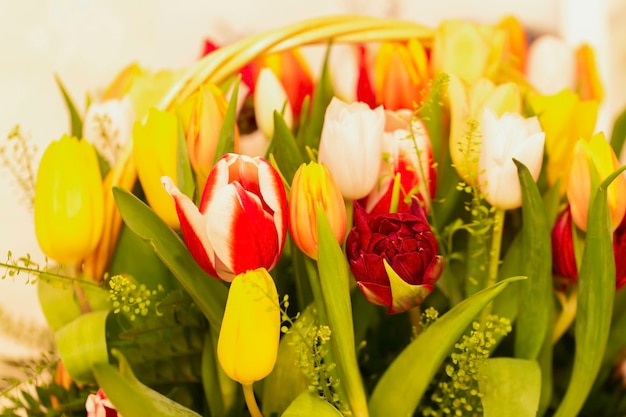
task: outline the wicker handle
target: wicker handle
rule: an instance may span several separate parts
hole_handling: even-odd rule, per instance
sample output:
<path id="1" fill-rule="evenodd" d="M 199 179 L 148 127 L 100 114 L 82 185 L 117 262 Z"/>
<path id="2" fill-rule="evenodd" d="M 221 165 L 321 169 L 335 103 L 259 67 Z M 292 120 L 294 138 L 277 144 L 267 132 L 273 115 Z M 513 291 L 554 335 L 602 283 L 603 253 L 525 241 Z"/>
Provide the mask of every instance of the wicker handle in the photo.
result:
<path id="1" fill-rule="evenodd" d="M 428 44 L 432 40 L 433 30 L 418 23 L 356 15 L 341 15 L 315 18 L 292 24 L 281 28 L 273 29 L 248 37 L 213 52 L 196 63 L 170 91 L 161 103 L 161 108 L 167 109 L 177 101 L 183 100 L 194 92 L 205 82 L 220 83 L 244 66 L 260 56 L 302 46 L 330 42 L 361 42 L 395 40 L 402 40 L 416 38 Z"/>

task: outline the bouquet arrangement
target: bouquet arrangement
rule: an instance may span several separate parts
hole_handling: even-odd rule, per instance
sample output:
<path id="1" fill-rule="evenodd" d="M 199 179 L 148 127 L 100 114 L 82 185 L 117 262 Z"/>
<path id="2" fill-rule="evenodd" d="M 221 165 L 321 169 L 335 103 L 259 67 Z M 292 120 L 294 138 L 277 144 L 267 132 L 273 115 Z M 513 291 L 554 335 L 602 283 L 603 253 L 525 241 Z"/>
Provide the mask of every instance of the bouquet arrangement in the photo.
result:
<path id="1" fill-rule="evenodd" d="M 50 261 L 45 266 L 9 253 L 4 276 L 35 278 L 42 308 L 55 337 L 56 349 L 32 369 L 34 387 L 4 391 L 5 415 L 56 416 L 400 416 L 528 416 L 623 415 L 626 335 L 623 285 L 626 281 L 626 181 L 618 160 L 626 130 L 623 116 L 617 123 L 610 142 L 594 128 L 602 92 L 589 46 L 572 50 L 556 38 L 538 39 L 529 46 L 523 27 L 512 17 L 488 26 L 453 19 L 432 30 L 416 23 L 359 16 L 339 16 L 314 19 L 252 36 L 222 48 L 207 42 L 207 55 L 186 71 L 151 72 L 134 64 L 126 68 L 80 112 L 59 81 L 71 115 L 71 130 L 45 150 L 33 184 L 34 218 L 38 242 Z M 314 78 L 302 51 L 312 43 L 327 47 L 319 76 Z M 28 142 L 17 129 L 7 140 L 19 146 L 2 148 L 28 152 Z"/>

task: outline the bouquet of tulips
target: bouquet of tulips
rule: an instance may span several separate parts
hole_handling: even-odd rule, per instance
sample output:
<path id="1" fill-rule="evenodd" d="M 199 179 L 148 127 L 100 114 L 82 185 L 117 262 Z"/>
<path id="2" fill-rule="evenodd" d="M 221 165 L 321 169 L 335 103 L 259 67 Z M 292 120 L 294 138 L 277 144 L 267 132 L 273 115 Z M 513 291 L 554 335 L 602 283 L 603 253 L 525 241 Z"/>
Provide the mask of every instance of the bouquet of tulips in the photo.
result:
<path id="1" fill-rule="evenodd" d="M 626 378 L 626 293 L 619 288 L 626 282 L 626 179 L 618 161 L 626 131 L 625 116 L 617 121 L 610 141 L 594 129 L 602 90 L 589 46 L 572 49 L 556 37 L 538 39 L 529 45 L 522 25 L 512 17 L 488 26 L 451 19 L 433 30 L 415 23 L 358 16 L 316 18 L 256 35 L 227 46 L 207 45 L 207 54 L 188 70 L 152 72 L 133 64 L 126 68 L 80 112 L 59 82 L 71 114 L 71 131 L 45 149 L 34 184 L 34 217 L 38 242 L 51 262 L 37 266 L 30 257 L 13 258 L 2 264 L 9 275 L 36 275 L 41 305 L 55 337 L 56 350 L 44 367 L 51 376 L 20 394 L 4 393 L 11 403 L 2 415 L 15 415 L 21 408 L 32 416 L 374 416 L 614 416 L 626 413 L 623 391 Z M 327 48 L 316 77 L 304 53 L 311 43 Z"/>

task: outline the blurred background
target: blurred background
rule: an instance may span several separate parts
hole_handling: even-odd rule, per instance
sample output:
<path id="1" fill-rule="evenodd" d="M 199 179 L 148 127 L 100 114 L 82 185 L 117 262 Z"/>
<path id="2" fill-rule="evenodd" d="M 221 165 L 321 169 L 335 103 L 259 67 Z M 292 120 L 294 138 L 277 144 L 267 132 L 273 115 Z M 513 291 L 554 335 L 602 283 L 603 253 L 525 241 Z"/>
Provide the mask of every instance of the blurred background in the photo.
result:
<path id="1" fill-rule="evenodd" d="M 106 86 L 121 68 L 134 61 L 150 69 L 187 67 L 199 58 L 206 37 L 222 45 L 265 29 L 316 16 L 343 13 L 355 13 L 407 19 L 434 26 L 443 19 L 454 17 L 494 23 L 505 15 L 513 14 L 526 26 L 532 37 L 547 33 L 559 35 L 573 47 L 585 41 L 595 48 L 606 95 L 598 125 L 608 136 L 615 116 L 626 104 L 626 24 L 626 0 L 525 0 L 486 0 L 481 2 L 465 0 L 385 0 L 267 0 L 256 2 L 245 0 L 212 1 L 208 0 L 189 0 L 182 2 L 167 0 L 14 0 L 0 1 L 0 138 L 3 142 L 18 124 L 21 132 L 37 146 L 33 160 L 34 168 L 46 145 L 68 131 L 69 121 L 64 103 L 54 80 L 54 73 L 59 76 L 78 106 L 83 106 L 87 92 L 96 92 Z M 24 276 L 0 280 L 0 358 L 28 356 L 32 351 L 27 340 L 20 342 L 4 336 L 8 327 L 16 325 L 25 333 L 37 335 L 37 327 L 43 325 L 43 317 L 39 309 L 34 286 L 25 284 Z M 20 191 L 10 173 L 0 165 L 0 257 L 4 261 L 8 250 L 15 256 L 30 254 L 36 261 L 43 261 L 33 230 L 32 211 L 20 197 Z M 0 378 L 5 376 L 0 366 Z"/>

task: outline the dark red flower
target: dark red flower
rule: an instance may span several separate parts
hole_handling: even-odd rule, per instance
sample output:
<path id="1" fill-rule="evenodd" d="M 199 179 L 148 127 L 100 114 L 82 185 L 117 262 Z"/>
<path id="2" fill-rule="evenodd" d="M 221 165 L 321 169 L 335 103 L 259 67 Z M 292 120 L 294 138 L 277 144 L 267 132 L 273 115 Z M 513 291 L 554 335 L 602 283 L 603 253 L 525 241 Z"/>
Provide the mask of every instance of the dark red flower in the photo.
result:
<path id="1" fill-rule="evenodd" d="M 346 239 L 346 247 L 350 268 L 363 294 L 370 302 L 387 307 L 389 313 L 399 313 L 419 305 L 432 290 L 443 269 L 443 258 L 438 255 L 438 245 L 419 202 L 415 201 L 405 211 L 385 214 L 369 214 L 356 201 L 354 205 L 354 226 Z M 385 260 L 394 272 L 388 275 L 385 265 Z"/>
<path id="2" fill-rule="evenodd" d="M 621 223 L 615 231 L 614 236 L 613 244 L 616 268 L 616 288 L 619 289 L 626 284 L 626 215 Z"/>
<path id="3" fill-rule="evenodd" d="M 552 258 L 553 260 L 552 267 L 553 273 L 559 280 L 564 279 L 565 282 L 576 282 L 578 277 L 578 271 L 573 241 L 572 228 L 572 218 L 569 206 L 558 217 L 551 233 Z"/>

